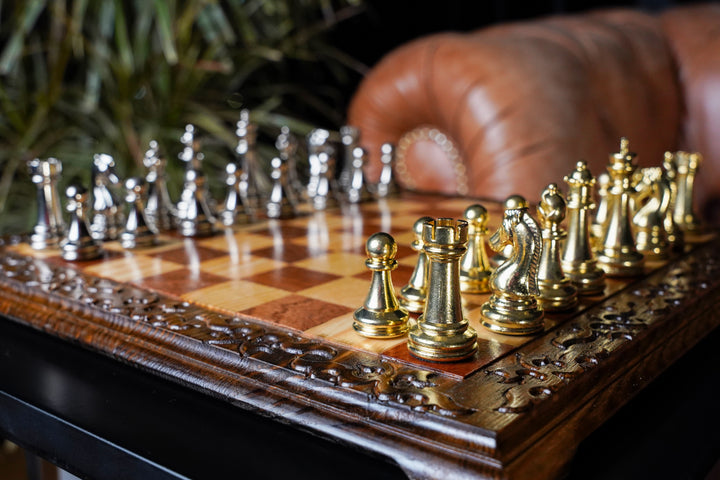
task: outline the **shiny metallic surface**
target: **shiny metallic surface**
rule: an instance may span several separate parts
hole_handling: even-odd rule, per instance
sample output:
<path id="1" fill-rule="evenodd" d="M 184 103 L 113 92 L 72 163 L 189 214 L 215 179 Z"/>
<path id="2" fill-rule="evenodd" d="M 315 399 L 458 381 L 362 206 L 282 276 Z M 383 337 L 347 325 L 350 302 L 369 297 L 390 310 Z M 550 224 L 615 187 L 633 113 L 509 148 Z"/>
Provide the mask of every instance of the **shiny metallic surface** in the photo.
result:
<path id="1" fill-rule="evenodd" d="M 360 335 L 372 338 L 391 338 L 403 335 L 408 331 L 408 311 L 400 306 L 395 295 L 391 277 L 391 271 L 398 267 L 395 258 L 397 251 L 397 245 L 393 237 L 386 233 L 380 232 L 370 236 L 366 243 L 366 251 L 368 258 L 365 265 L 372 271 L 371 284 L 363 306 L 354 312 L 353 328 Z"/>
<path id="2" fill-rule="evenodd" d="M 561 259 L 561 265 L 563 272 L 576 287 L 579 295 L 597 295 L 603 293 L 605 286 L 605 275 L 603 270 L 598 267 L 594 255 L 589 232 L 589 213 L 595 206 L 592 200 L 593 188 L 596 181 L 587 167 L 586 162 L 580 160 L 571 174 L 564 177 L 564 181 L 568 184 L 569 189 L 567 195 L 567 217 L 568 233 L 565 239 Z"/>
<path id="3" fill-rule="evenodd" d="M 575 307 L 578 303 L 577 288 L 571 283 L 570 279 L 562 270 L 560 259 L 560 243 L 568 235 L 559 227 L 566 215 L 566 203 L 556 184 L 552 183 L 541 193 L 541 201 L 537 210 L 542 232 L 542 250 L 538 272 L 538 286 L 540 293 L 538 300 L 544 311 L 566 311 Z"/>
<path id="4" fill-rule="evenodd" d="M 675 153 L 677 195 L 673 214 L 675 223 L 685 232 L 691 233 L 696 232 L 700 229 L 701 225 L 700 219 L 694 211 L 694 185 L 697 172 L 703 161 L 702 155 L 698 153 L 691 153 L 680 151 Z"/>
<path id="5" fill-rule="evenodd" d="M 631 223 L 631 210 L 632 196 L 634 191 L 632 181 L 636 168 L 634 161 L 636 154 L 629 151 L 629 141 L 625 138 L 621 138 L 620 152 L 610 155 L 610 163 L 607 168 L 610 179 L 610 184 L 608 190 L 608 216 L 604 224 L 603 234 L 597 246 L 597 264 L 605 271 L 606 275 L 619 277 L 640 275 L 643 271 L 644 261 L 644 256 L 637 251 Z"/>
<path id="6" fill-rule="evenodd" d="M 398 299 L 401 305 L 409 311 L 415 313 L 422 313 L 425 306 L 427 294 L 428 272 L 428 258 L 423 248 L 424 243 L 422 238 L 423 226 L 426 222 L 434 220 L 432 217 L 421 217 L 414 223 L 413 228 L 415 239 L 411 244 L 411 248 L 418 253 L 418 259 L 408 284 L 401 288 Z"/>
<path id="7" fill-rule="evenodd" d="M 130 249 L 148 247 L 156 243 L 157 232 L 153 226 L 149 224 L 145 213 L 144 200 L 147 194 L 148 187 L 145 181 L 139 178 L 131 177 L 125 181 L 126 195 L 125 200 L 129 206 L 125 227 L 119 236 L 121 245 L 124 249 Z"/>
<path id="8" fill-rule="evenodd" d="M 414 356 L 433 361 L 444 362 L 461 360 L 473 356 L 477 349 L 477 335 L 463 315 L 460 289 L 459 264 L 461 258 L 467 250 L 468 234 L 468 225 L 466 221 L 447 218 L 441 218 L 423 223 L 422 238 L 425 252 L 429 260 L 429 273 L 427 298 L 424 312 L 410 329 L 408 336 L 408 349 Z"/>
<path id="9" fill-rule="evenodd" d="M 460 263 L 460 284 L 461 292 L 473 294 L 486 293 L 490 291 L 489 280 L 493 270 L 486 252 L 485 238 L 488 233 L 487 223 L 488 219 L 488 212 L 482 205 L 474 204 L 465 209 L 464 216 L 468 224 L 468 250 L 463 256 Z"/>
<path id="10" fill-rule="evenodd" d="M 538 223 L 529 215 L 527 208 L 505 209 L 502 225 L 490 238 L 489 245 L 493 250 L 498 251 L 509 245 L 513 248 L 509 258 L 496 269 L 490 280 L 492 294 L 489 300 L 481 307 L 482 325 L 493 332 L 511 335 L 527 335 L 542 332 L 544 327 L 544 313 L 537 300 L 540 293 L 538 286 L 538 270 L 542 248 L 542 236 Z"/>
<path id="11" fill-rule="evenodd" d="M 60 244 L 62 257 L 68 261 L 82 261 L 91 260 L 97 258 L 101 255 L 102 251 L 100 244 L 91 235 L 87 219 L 87 214 L 89 203 L 89 197 L 87 189 L 81 186 L 75 185 L 71 185 L 66 189 L 67 205 L 67 209 L 71 215 L 67 230 L 66 236 Z"/>
<path id="12" fill-rule="evenodd" d="M 40 250 L 57 247 L 64 234 L 64 224 L 59 195 L 57 189 L 57 184 L 62 171 L 62 164 L 57 158 L 50 158 L 43 160 L 37 158 L 27 162 L 27 166 L 32 182 L 37 186 L 37 220 L 30 237 L 30 245 L 33 249 Z"/>

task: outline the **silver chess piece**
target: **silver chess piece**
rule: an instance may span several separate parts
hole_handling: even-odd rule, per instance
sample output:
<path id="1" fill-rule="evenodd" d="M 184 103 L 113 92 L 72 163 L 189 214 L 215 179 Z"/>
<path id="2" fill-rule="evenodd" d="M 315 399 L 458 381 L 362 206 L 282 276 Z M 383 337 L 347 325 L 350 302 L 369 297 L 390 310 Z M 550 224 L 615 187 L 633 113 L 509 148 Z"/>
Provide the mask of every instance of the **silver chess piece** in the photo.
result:
<path id="1" fill-rule="evenodd" d="M 350 180 L 346 192 L 347 200 L 351 203 L 357 203 L 366 201 L 372 197 L 368 189 L 366 179 L 365 180 L 364 168 L 367 157 L 366 151 L 361 147 L 356 147 L 352 152 L 351 175 Z"/>
<path id="2" fill-rule="evenodd" d="M 202 170 L 203 155 L 199 150 L 199 143 L 195 137 L 195 127 L 188 124 L 180 140 L 185 146 L 183 150 L 179 155 L 180 160 L 186 162 L 186 166 L 183 189 L 177 206 L 178 216 L 178 230 L 181 235 L 188 237 L 212 235 L 215 231 L 216 220 L 212 212 L 211 202 L 205 176 Z"/>
<path id="3" fill-rule="evenodd" d="M 394 175 L 395 157 L 395 153 L 394 146 L 390 143 L 384 143 L 381 147 L 381 155 L 380 159 L 382 164 L 381 172 L 378 184 L 376 186 L 376 196 L 381 198 L 397 194 L 400 190 Z"/>
<path id="4" fill-rule="evenodd" d="M 308 185 L 308 196 L 315 210 L 324 210 L 337 204 L 336 196 L 337 188 L 337 183 L 335 180 L 335 150 L 329 142 L 330 131 L 322 129 L 316 129 L 309 134 L 308 141 L 309 158 L 311 175 Z"/>
<path id="5" fill-rule="evenodd" d="M 151 140 L 149 143 L 149 147 L 144 156 L 143 163 L 147 170 L 145 180 L 147 184 L 147 200 L 145 208 L 145 215 L 149 223 L 154 226 L 157 231 L 167 231 L 175 228 L 176 224 L 177 211 L 170 198 L 167 186 L 166 167 L 166 159 L 160 155 L 157 141 Z"/>
<path id="6" fill-rule="evenodd" d="M 231 162 L 226 165 L 225 174 L 225 183 L 227 187 L 225 199 L 222 209 L 219 214 L 219 218 L 223 225 L 229 227 L 238 224 L 246 223 L 250 221 L 251 217 L 247 194 L 248 185 L 247 174 L 236 164 Z"/>
<path id="7" fill-rule="evenodd" d="M 309 170 L 309 178 L 307 188 L 307 196 L 313 203 L 315 198 L 319 193 L 323 167 L 320 158 L 321 154 L 327 154 L 328 149 L 331 148 L 328 144 L 328 140 L 330 135 L 330 131 L 323 129 L 315 129 L 307 135 Z"/>
<path id="8" fill-rule="evenodd" d="M 115 240 L 123 226 L 123 211 L 110 187 L 118 185 L 120 181 L 116 173 L 114 158 L 110 155 L 102 153 L 93 155 L 92 174 L 92 181 L 93 213 L 90 228 L 93 236 L 98 240 Z"/>
<path id="9" fill-rule="evenodd" d="M 341 170 L 338 181 L 340 186 L 344 191 L 348 191 L 351 187 L 354 169 L 353 164 L 354 158 L 353 153 L 359 145 L 360 135 L 359 129 L 354 126 L 346 125 L 341 127 L 339 131 L 341 140 L 343 147 L 342 170 Z"/>
<path id="10" fill-rule="evenodd" d="M 87 214 L 89 202 L 88 191 L 84 187 L 77 185 L 71 185 L 66 190 L 67 204 L 66 208 L 70 213 L 70 220 L 68 226 L 66 237 L 61 241 L 61 254 L 64 259 L 68 261 L 85 261 L 98 258 L 102 254 L 102 249 L 99 242 L 91 234 L 87 219 Z"/>
<path id="11" fill-rule="evenodd" d="M 276 140 L 275 146 L 278 151 L 279 157 L 287 164 L 288 180 L 289 187 L 296 196 L 301 196 L 305 190 L 298 173 L 297 157 L 298 141 L 296 137 L 292 135 L 288 126 L 283 126 Z"/>
<path id="12" fill-rule="evenodd" d="M 127 216 L 124 230 L 120 233 L 120 241 L 123 248 L 127 249 L 142 248 L 151 246 L 156 242 L 157 232 L 149 223 L 146 217 L 144 202 L 148 189 L 146 182 L 139 178 L 133 177 L 126 180 L 125 185 L 127 193 L 125 199 L 129 206 L 129 210 Z"/>
<path id="13" fill-rule="evenodd" d="M 279 157 L 275 157 L 271 162 L 272 171 L 271 176 L 273 183 L 269 199 L 266 206 L 266 213 L 269 218 L 278 218 L 282 219 L 295 217 L 297 215 L 296 204 L 297 202 L 294 193 L 289 187 L 287 166 L 287 162 L 283 160 Z"/>
<path id="14" fill-rule="evenodd" d="M 62 163 L 54 157 L 43 160 L 37 158 L 27 162 L 27 166 L 32 182 L 37 186 L 37 220 L 30 237 L 30 246 L 34 249 L 41 250 L 58 246 L 64 234 L 64 225 L 57 185 L 62 169 Z"/>
<path id="15" fill-rule="evenodd" d="M 248 184 L 247 187 L 247 197 L 251 208 L 255 209 L 259 206 L 261 189 L 258 183 L 260 176 L 260 171 L 259 160 L 256 146 L 257 136 L 257 126 L 250 121 L 250 111 L 246 109 L 241 110 L 239 119 L 236 125 L 236 135 L 238 142 L 235 151 L 238 156 L 238 161 L 242 171 L 247 175 Z"/>

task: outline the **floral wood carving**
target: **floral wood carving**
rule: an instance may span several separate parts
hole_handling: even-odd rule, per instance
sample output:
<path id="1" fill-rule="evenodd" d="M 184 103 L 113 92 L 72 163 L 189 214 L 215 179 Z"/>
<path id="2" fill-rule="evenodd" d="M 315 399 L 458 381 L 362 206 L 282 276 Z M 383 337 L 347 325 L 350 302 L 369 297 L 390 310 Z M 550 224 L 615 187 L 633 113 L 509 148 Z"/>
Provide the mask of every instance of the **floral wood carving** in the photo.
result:
<path id="1" fill-rule="evenodd" d="M 485 371 L 486 375 L 497 378 L 497 383 L 503 386 L 502 403 L 494 407 L 497 412 L 515 414 L 527 412 L 537 403 L 554 395 L 580 374 L 597 366 L 625 344 L 633 341 L 654 323 L 671 318 L 713 285 L 717 284 L 720 273 L 720 264 L 712 253 L 712 249 L 706 247 L 696 255 L 684 258 L 668 267 L 665 275 L 653 275 L 645 279 L 626 294 L 617 296 L 614 300 L 596 306 L 556 329 L 550 337 L 551 353 L 536 356 L 526 353 L 517 353 L 511 358 Z"/>
<path id="2" fill-rule="evenodd" d="M 330 345 L 274 326 L 259 323 L 240 317 L 208 310 L 186 302 L 121 283 L 88 275 L 68 267 L 52 265 L 42 260 L 6 251 L 0 258 L 0 282 L 15 286 L 20 292 L 32 288 L 47 293 L 50 298 L 61 299 L 79 308 L 91 308 L 119 318 L 146 323 L 202 342 L 208 345 L 236 352 L 239 356 L 253 358 L 290 370 L 307 378 L 327 382 L 336 387 L 362 392 L 375 402 L 420 412 L 430 412 L 452 417 L 471 414 L 475 410 L 458 404 L 448 395 L 442 392 L 433 372 L 412 369 L 368 355 L 355 358 L 344 347 Z"/>

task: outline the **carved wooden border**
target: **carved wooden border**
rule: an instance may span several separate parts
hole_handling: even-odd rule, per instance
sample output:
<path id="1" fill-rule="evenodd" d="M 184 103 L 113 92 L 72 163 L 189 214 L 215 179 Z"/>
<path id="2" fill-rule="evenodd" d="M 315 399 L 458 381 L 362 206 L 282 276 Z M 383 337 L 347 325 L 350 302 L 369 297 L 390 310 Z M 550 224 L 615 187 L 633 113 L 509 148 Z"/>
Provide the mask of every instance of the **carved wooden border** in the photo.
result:
<path id="1" fill-rule="evenodd" d="M 360 446 L 391 457 L 415 477 L 432 477 L 452 471 L 455 475 L 484 473 L 491 476 L 523 469 L 515 466 L 531 450 L 541 448 L 541 440 L 559 427 L 578 409 L 637 372 L 652 378 L 718 324 L 720 257 L 720 243 L 717 239 L 665 267 L 493 363 L 490 368 L 461 380 L 410 367 L 384 358 L 304 336 L 278 326 L 261 323 L 245 317 L 224 314 L 128 285 L 87 275 L 69 267 L 51 266 L 43 261 L 6 251 L 0 257 L 0 307 L 5 316 L 200 390 Z M 643 361 L 652 358 L 655 366 L 643 366 Z M 659 351 L 669 358 L 656 360 Z"/>

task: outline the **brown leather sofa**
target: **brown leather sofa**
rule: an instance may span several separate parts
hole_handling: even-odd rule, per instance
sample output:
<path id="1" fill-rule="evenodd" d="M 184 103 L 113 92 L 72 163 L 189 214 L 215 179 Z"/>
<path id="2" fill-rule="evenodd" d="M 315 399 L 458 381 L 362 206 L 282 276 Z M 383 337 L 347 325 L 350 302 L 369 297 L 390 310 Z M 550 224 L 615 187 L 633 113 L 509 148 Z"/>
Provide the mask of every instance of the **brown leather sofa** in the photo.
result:
<path id="1" fill-rule="evenodd" d="M 361 128 L 361 143 L 369 150 L 368 176 L 378 176 L 380 144 L 395 142 L 399 183 L 410 189 L 501 199 L 515 192 L 535 200 L 546 185 L 553 181 L 564 187 L 562 179 L 580 159 L 586 160 L 595 176 L 606 168 L 609 153 L 618 151 L 620 137 L 627 136 L 640 165 L 660 165 L 665 150 L 699 151 L 705 156 L 696 185 L 696 201 L 707 217 L 720 202 L 720 4 L 703 4 L 651 14 L 627 9 L 605 10 L 570 16 L 558 16 L 494 26 L 469 33 L 440 33 L 417 39 L 387 54 L 368 74 L 353 97 L 348 114 L 348 123 Z"/>

